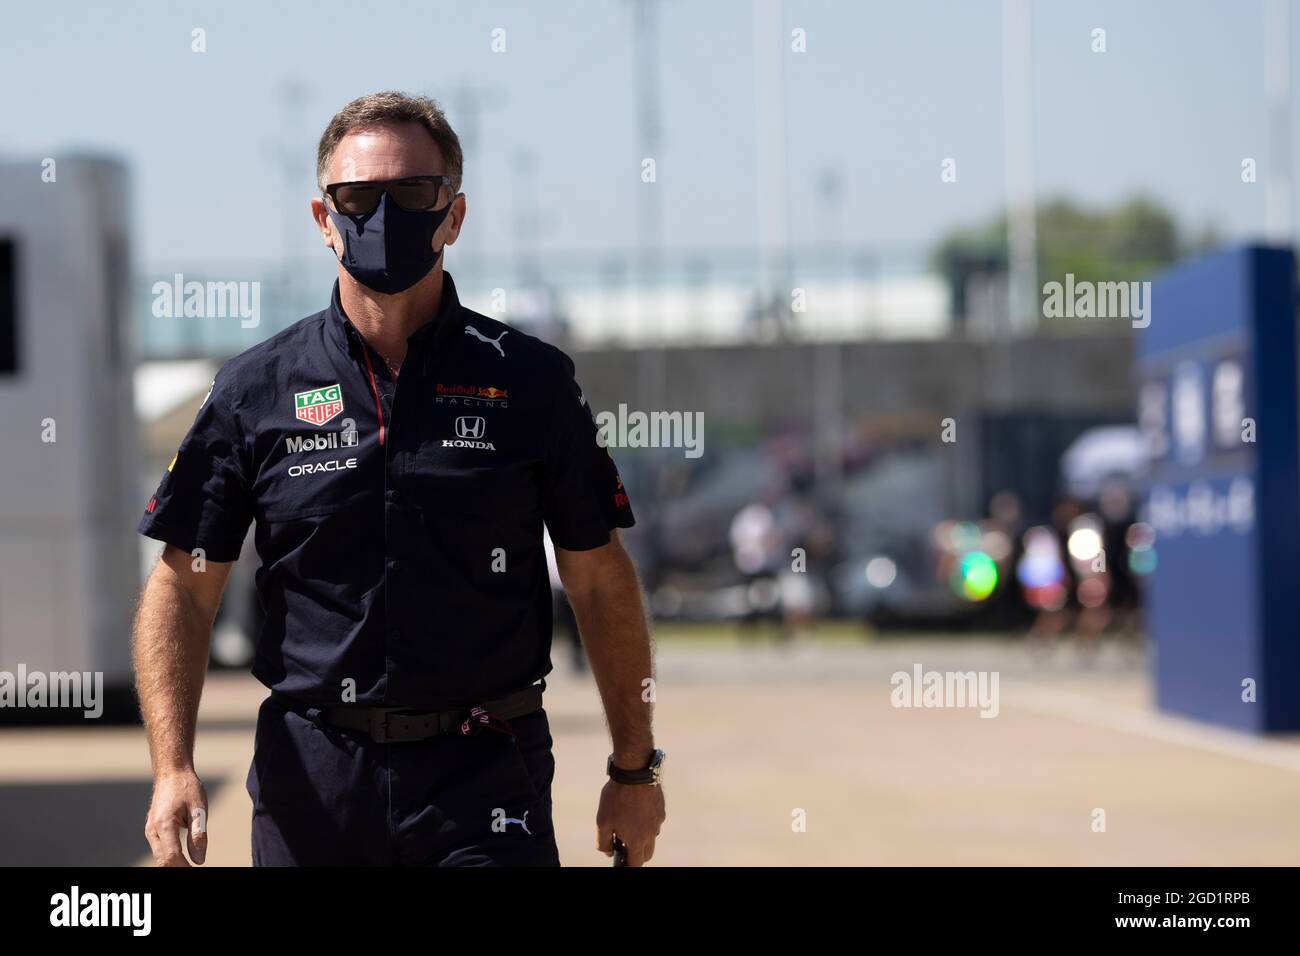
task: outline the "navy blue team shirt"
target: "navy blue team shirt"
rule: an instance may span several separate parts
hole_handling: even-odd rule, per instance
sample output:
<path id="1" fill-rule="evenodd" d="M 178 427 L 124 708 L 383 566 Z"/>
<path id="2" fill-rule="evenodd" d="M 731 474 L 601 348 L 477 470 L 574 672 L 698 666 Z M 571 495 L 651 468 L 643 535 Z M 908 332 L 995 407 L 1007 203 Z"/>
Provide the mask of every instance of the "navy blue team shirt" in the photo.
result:
<path id="1" fill-rule="evenodd" d="M 466 706 L 524 688 L 550 671 L 551 597 L 542 539 L 543 522 L 558 548 L 583 551 L 609 543 L 611 529 L 634 524 L 629 499 L 610 455 L 597 442 L 595 424 L 565 352 L 460 305 L 451 276 L 445 274 L 439 315 L 412 335 L 398 378 L 345 316 L 336 284 L 330 308 L 301 321 L 224 364 L 139 525 L 140 533 L 220 563 L 237 559 L 250 522 L 261 564 L 255 579 L 266 619 L 256 643 L 253 673 L 264 685 L 315 705 L 336 705 L 353 685 L 358 703 L 423 708 Z"/>

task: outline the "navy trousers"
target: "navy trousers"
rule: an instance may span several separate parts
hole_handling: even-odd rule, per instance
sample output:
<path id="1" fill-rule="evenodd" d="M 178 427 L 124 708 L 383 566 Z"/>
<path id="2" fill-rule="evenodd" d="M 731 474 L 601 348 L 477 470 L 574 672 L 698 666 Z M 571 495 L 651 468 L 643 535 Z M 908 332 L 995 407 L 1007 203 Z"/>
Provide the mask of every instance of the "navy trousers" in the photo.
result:
<path id="1" fill-rule="evenodd" d="M 486 728 L 471 736 L 454 733 L 414 742 L 376 743 L 366 734 L 331 727 L 268 698 L 259 709 L 254 754 L 246 785 L 253 802 L 252 857 L 254 866 L 559 866 L 552 820 L 550 791 L 554 773 L 553 743 L 544 709 L 509 722 L 517 737 Z"/>

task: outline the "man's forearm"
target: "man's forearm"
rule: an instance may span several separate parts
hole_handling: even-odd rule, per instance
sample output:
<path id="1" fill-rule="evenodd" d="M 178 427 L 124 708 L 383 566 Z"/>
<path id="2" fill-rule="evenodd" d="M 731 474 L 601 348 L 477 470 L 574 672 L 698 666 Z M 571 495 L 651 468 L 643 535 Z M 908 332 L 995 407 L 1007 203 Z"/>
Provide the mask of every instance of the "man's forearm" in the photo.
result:
<path id="1" fill-rule="evenodd" d="M 654 745 L 652 726 L 653 694 L 652 642 L 639 584 L 632 561 L 619 548 L 619 559 L 611 563 L 599 580 L 584 592 L 569 594 L 584 646 L 602 699 L 612 738 L 615 763 L 626 768 L 641 767 L 647 762 Z"/>
<path id="2" fill-rule="evenodd" d="M 192 595 L 160 568 L 160 573 L 151 574 L 144 590 L 135 621 L 133 653 L 138 693 L 155 775 L 174 770 L 192 770 L 197 712 L 207 665 L 212 619 L 195 602 Z"/>

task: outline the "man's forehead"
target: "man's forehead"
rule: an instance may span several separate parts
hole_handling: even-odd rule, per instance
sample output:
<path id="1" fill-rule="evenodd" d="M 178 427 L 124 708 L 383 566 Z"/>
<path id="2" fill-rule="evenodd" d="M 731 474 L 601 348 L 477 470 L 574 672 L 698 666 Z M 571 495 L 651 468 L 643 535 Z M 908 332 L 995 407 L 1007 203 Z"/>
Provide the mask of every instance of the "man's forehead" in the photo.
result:
<path id="1" fill-rule="evenodd" d="M 331 159 L 332 174 L 329 180 L 335 182 L 399 178 L 408 176 L 445 174 L 444 161 L 432 137 L 424 127 L 417 123 L 401 123 L 359 128 L 348 132 L 339 142 Z"/>

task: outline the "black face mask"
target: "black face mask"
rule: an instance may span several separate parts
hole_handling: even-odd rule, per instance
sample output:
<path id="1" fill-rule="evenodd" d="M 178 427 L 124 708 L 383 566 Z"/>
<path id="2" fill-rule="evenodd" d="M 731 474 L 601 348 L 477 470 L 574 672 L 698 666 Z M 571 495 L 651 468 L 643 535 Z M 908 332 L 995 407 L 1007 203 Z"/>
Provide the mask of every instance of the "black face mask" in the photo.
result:
<path id="1" fill-rule="evenodd" d="M 432 238 L 451 209 L 451 202 L 439 210 L 411 211 L 403 209 L 385 192 L 373 212 L 362 216 L 343 215 L 327 208 L 328 213 L 343 239 L 344 251 L 340 261 L 349 274 L 366 287 L 383 294 L 401 293 L 423 279 L 434 267 L 442 251 L 432 249 Z"/>

